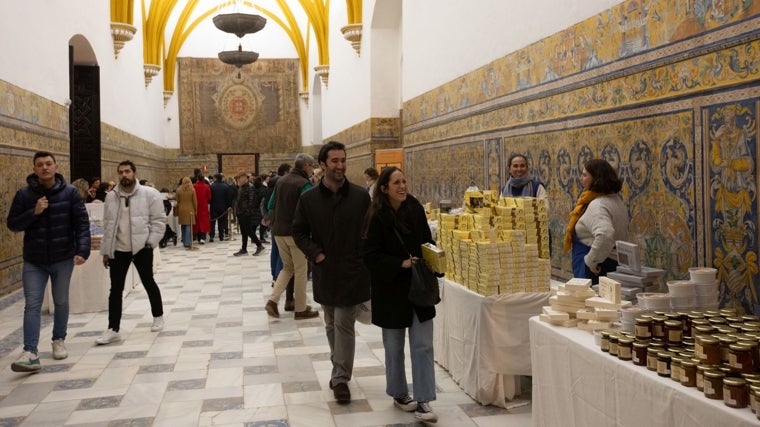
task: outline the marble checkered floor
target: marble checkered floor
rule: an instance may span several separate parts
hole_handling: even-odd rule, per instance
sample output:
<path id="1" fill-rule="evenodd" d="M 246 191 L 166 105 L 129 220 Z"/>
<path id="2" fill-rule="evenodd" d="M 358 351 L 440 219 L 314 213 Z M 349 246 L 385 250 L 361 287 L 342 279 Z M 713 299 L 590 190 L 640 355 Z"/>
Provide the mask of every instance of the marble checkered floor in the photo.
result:
<path id="1" fill-rule="evenodd" d="M 40 350 L 42 372 L 30 375 L 11 372 L 10 365 L 18 356 L 22 346 L 23 297 L 20 290 L 0 300 L 0 426 L 294 426 L 339 427 L 420 425 L 411 414 L 395 409 L 385 391 L 382 339 L 379 327 L 358 324 L 354 377 L 350 384 L 353 399 L 350 405 L 337 405 L 327 384 L 331 367 L 322 318 L 296 321 L 285 311 L 280 319 L 270 319 L 263 308 L 270 291 L 269 249 L 260 256 L 232 257 L 240 243 L 238 236 L 236 241 L 207 243 L 191 253 L 179 245 L 162 249 L 162 262 L 156 277 L 163 294 L 166 325 L 161 333 L 150 333 L 151 315 L 145 290 L 138 286 L 126 297 L 121 328 L 122 342 L 97 347 L 93 342 L 107 326 L 107 312 L 71 314 L 66 342 L 70 357 L 57 361 L 52 359 L 50 344 L 52 317 L 43 313 Z M 460 426 L 505 427 L 530 425 L 530 400 L 515 399 L 509 409 L 479 405 L 461 391 L 446 371 L 437 366 L 436 377 L 438 400 L 431 403 L 439 418 L 438 426 Z"/>

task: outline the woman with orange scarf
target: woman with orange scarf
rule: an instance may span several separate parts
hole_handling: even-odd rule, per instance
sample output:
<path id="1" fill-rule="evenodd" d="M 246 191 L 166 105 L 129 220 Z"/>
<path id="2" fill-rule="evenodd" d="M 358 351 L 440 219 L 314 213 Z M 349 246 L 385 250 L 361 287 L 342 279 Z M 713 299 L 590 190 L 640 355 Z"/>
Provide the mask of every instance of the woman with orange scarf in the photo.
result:
<path id="1" fill-rule="evenodd" d="M 594 284 L 598 283 L 598 277 L 615 270 L 618 264 L 615 244 L 617 240 L 627 240 L 629 218 L 627 209 L 618 193 L 622 187 L 622 183 L 612 166 L 604 159 L 592 159 L 585 164 L 581 177 L 581 182 L 584 189 L 571 213 L 564 241 L 564 252 L 572 251 L 573 277 L 590 278 Z"/>

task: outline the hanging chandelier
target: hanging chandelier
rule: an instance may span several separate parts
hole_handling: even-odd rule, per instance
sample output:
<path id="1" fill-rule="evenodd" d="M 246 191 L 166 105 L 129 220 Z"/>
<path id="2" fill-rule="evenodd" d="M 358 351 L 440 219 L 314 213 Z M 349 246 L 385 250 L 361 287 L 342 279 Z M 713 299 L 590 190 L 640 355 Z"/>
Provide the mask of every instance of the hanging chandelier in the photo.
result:
<path id="1" fill-rule="evenodd" d="M 239 13 L 231 13 L 229 14 L 221 14 L 214 17 L 213 22 L 216 27 L 222 31 L 234 34 L 241 38 L 248 34 L 253 34 L 263 29 L 267 21 L 266 18 L 259 15 Z"/>
<path id="2" fill-rule="evenodd" d="M 222 31 L 229 33 L 234 34 L 241 39 L 247 34 L 253 34 L 263 29 L 267 21 L 264 17 L 255 14 L 235 13 L 230 13 L 226 14 L 219 14 L 213 18 L 213 22 L 216 27 Z M 219 52 L 218 57 L 221 61 L 227 64 L 233 65 L 238 68 L 256 61 L 260 55 L 256 52 L 252 51 L 244 51 L 240 43 L 237 50 Z"/>

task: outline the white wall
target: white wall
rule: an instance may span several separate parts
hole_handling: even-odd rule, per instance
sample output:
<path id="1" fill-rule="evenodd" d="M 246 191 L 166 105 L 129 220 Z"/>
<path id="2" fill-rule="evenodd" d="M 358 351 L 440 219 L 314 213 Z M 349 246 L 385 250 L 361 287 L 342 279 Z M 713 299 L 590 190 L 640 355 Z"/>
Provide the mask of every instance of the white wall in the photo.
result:
<path id="1" fill-rule="evenodd" d="M 403 67 L 402 98 L 406 101 L 469 72 L 494 60 L 557 32 L 622 2 L 623 0 L 542 0 L 521 1 L 513 0 L 473 0 L 465 2 L 458 0 L 415 0 L 403 2 Z"/>
<path id="2" fill-rule="evenodd" d="M 370 117 L 370 79 L 368 55 L 357 56 L 349 41 L 345 40 L 340 30 L 347 22 L 346 5 L 344 1 L 332 1 L 330 5 L 329 49 L 330 67 L 329 82 L 327 87 L 322 86 L 322 130 L 323 138 L 337 133 Z M 312 69 L 318 62 L 318 55 L 316 49 L 311 55 Z"/>

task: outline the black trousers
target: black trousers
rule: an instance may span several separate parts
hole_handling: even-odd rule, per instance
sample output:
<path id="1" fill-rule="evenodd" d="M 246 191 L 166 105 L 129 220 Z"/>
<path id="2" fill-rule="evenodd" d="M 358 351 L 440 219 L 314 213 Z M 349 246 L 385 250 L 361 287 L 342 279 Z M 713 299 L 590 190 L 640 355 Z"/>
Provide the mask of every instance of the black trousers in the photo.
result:
<path id="1" fill-rule="evenodd" d="M 219 241 L 223 240 L 224 236 L 229 236 L 228 223 L 228 216 L 225 211 L 219 212 L 211 211 L 211 224 L 209 236 L 213 239 L 215 236 L 215 231 L 216 225 L 218 222 L 219 237 Z M 218 217 L 218 219 L 213 219 Z"/>
<path id="2" fill-rule="evenodd" d="M 142 284 L 145 289 L 148 296 L 153 317 L 158 317 L 163 315 L 163 311 L 161 295 L 160 291 L 153 277 L 153 249 L 149 248 L 144 248 L 134 255 L 130 252 L 124 252 L 116 251 L 114 258 L 110 259 L 109 265 L 111 286 L 109 296 L 109 321 L 108 328 L 116 332 L 120 330 L 120 321 L 122 313 L 123 294 L 126 276 L 131 263 L 134 264 L 136 268 Z"/>
<path id="3" fill-rule="evenodd" d="M 248 237 L 258 247 L 263 246 L 255 233 L 255 231 L 252 225 L 252 215 L 241 215 L 237 215 L 239 227 L 241 231 L 242 239 L 242 246 L 240 250 L 247 251 Z"/>

